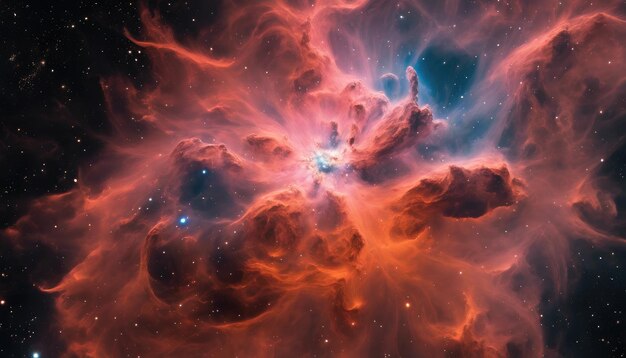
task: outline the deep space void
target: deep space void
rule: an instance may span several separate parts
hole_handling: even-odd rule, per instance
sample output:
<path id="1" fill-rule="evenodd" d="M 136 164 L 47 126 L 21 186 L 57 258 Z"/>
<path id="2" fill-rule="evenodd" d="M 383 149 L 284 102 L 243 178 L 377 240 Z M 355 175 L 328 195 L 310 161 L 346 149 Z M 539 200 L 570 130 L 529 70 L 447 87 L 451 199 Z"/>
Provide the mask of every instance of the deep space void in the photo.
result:
<path id="1" fill-rule="evenodd" d="M 626 344 L 626 0 L 268 0 L 8 1 L 0 5 L 0 357 L 554 357 L 625 357 Z"/>

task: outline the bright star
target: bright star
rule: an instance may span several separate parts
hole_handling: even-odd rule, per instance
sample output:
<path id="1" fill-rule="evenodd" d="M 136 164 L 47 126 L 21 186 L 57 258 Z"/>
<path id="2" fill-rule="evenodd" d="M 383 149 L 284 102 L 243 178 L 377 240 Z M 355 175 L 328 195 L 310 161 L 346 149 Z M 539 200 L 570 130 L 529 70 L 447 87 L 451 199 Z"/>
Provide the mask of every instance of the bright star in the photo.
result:
<path id="1" fill-rule="evenodd" d="M 314 163 L 316 168 L 319 172 L 328 173 L 332 172 L 336 168 L 337 159 L 334 153 L 322 152 L 316 152 L 312 159 Z"/>

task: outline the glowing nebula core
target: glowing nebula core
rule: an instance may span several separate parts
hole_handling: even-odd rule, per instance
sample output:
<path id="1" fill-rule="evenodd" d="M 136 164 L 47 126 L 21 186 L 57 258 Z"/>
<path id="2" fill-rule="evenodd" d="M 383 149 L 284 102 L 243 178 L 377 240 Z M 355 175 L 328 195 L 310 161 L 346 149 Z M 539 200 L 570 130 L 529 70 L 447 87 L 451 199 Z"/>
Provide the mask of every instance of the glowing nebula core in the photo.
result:
<path id="1" fill-rule="evenodd" d="M 547 298 L 565 295 L 572 271 L 569 246 L 574 238 L 600 245 L 623 243 L 615 200 L 622 188 L 603 180 L 602 165 L 623 143 L 626 89 L 626 26 L 623 3 L 606 1 L 590 7 L 578 1 L 550 4 L 540 1 L 285 1 L 223 2 L 221 17 L 194 36 L 180 37 L 155 10 L 140 4 L 142 32 L 123 34 L 149 56 L 154 82 L 138 88 L 123 74 L 100 79 L 113 132 L 102 139 L 107 145 L 90 165 L 82 167 L 74 190 L 37 199 L 25 215 L 1 234 L 19 246 L 45 241 L 67 256 L 71 267 L 59 282 L 38 283 L 40 289 L 55 298 L 55 324 L 65 344 L 65 357 L 289 357 L 312 356 L 371 357 L 524 357 L 559 356 L 559 344 L 547 341 L 538 307 Z"/>

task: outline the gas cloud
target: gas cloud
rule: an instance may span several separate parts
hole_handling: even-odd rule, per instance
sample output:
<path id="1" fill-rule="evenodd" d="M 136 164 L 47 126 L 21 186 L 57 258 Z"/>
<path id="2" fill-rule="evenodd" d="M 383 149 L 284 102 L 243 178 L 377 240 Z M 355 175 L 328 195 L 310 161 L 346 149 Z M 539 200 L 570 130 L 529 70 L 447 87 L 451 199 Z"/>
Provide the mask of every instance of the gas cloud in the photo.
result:
<path id="1" fill-rule="evenodd" d="M 121 26 L 116 35 L 148 59 L 146 81 L 140 86 L 125 73 L 112 72 L 98 76 L 109 132 L 93 134 L 103 144 L 87 163 L 79 164 L 74 186 L 30 199 L 23 214 L 0 232 L 0 238 L 17 254 L 40 246 L 63 262 L 53 275 L 28 276 L 38 293 L 53 301 L 46 326 L 55 338 L 54 347 L 41 340 L 33 347 L 44 356 L 83 357 L 298 357 L 537 357 L 584 356 L 597 349 L 579 326 L 591 312 L 570 305 L 588 290 L 580 251 L 596 249 L 613 271 L 597 273 L 613 279 L 614 291 L 593 290 L 596 306 L 603 306 L 604 291 L 613 319 L 597 323 L 614 334 L 603 344 L 607 357 L 624 353 L 623 303 L 625 238 L 623 161 L 626 129 L 626 7 L 622 1 L 397 1 L 230 1 L 218 2 L 219 14 L 184 32 L 180 21 L 152 2 L 133 4 L 140 21 L 136 28 Z"/>

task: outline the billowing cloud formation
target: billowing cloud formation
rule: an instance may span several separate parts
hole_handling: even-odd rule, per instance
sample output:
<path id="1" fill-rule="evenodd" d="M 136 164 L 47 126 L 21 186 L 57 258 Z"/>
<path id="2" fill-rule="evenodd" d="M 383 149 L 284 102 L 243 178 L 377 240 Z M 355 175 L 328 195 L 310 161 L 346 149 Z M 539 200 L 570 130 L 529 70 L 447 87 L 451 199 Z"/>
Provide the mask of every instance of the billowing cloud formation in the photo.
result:
<path id="1" fill-rule="evenodd" d="M 617 1 L 587 8 L 582 4 L 554 5 L 554 12 L 539 11 L 539 2 L 500 3 L 443 1 L 431 3 L 262 1 L 247 5 L 224 3 L 224 17 L 195 38 L 182 39 L 153 11 L 142 7 L 143 33 L 125 35 L 150 54 L 156 84 L 137 89 L 124 77 L 103 78 L 102 85 L 114 130 L 98 162 L 82 170 L 76 190 L 36 200 L 26 216 L 1 234 L 19 248 L 39 241 L 66 256 L 72 264 L 57 282 L 38 282 L 41 289 L 55 297 L 58 328 L 67 344 L 65 356 L 404 356 L 523 357 L 556 355 L 560 347 L 546 344 L 537 308 L 543 295 L 557 295 L 567 284 L 569 239 L 582 237 L 598 244 L 618 241 L 623 227 L 606 224 L 618 215 L 614 199 L 622 189 L 604 184 L 598 165 L 623 144 L 623 133 L 613 132 L 626 113 L 624 75 L 616 76 L 615 66 L 624 66 L 626 23 L 611 11 L 618 11 Z M 540 251 L 550 263 L 540 277 L 531 258 Z M 537 20 L 518 26 L 516 21 L 531 16 Z"/>
<path id="2" fill-rule="evenodd" d="M 409 236 L 416 236 L 425 228 L 429 221 L 439 216 L 454 218 L 477 218 L 500 206 L 510 206 L 517 203 L 521 183 L 515 179 L 511 179 L 508 171 L 505 167 L 497 170 L 486 168 L 481 168 L 470 171 L 454 166 L 450 166 L 448 175 L 441 180 L 424 179 L 416 186 L 407 191 L 401 199 L 398 206 L 400 212 L 395 229 L 397 234 Z"/>

